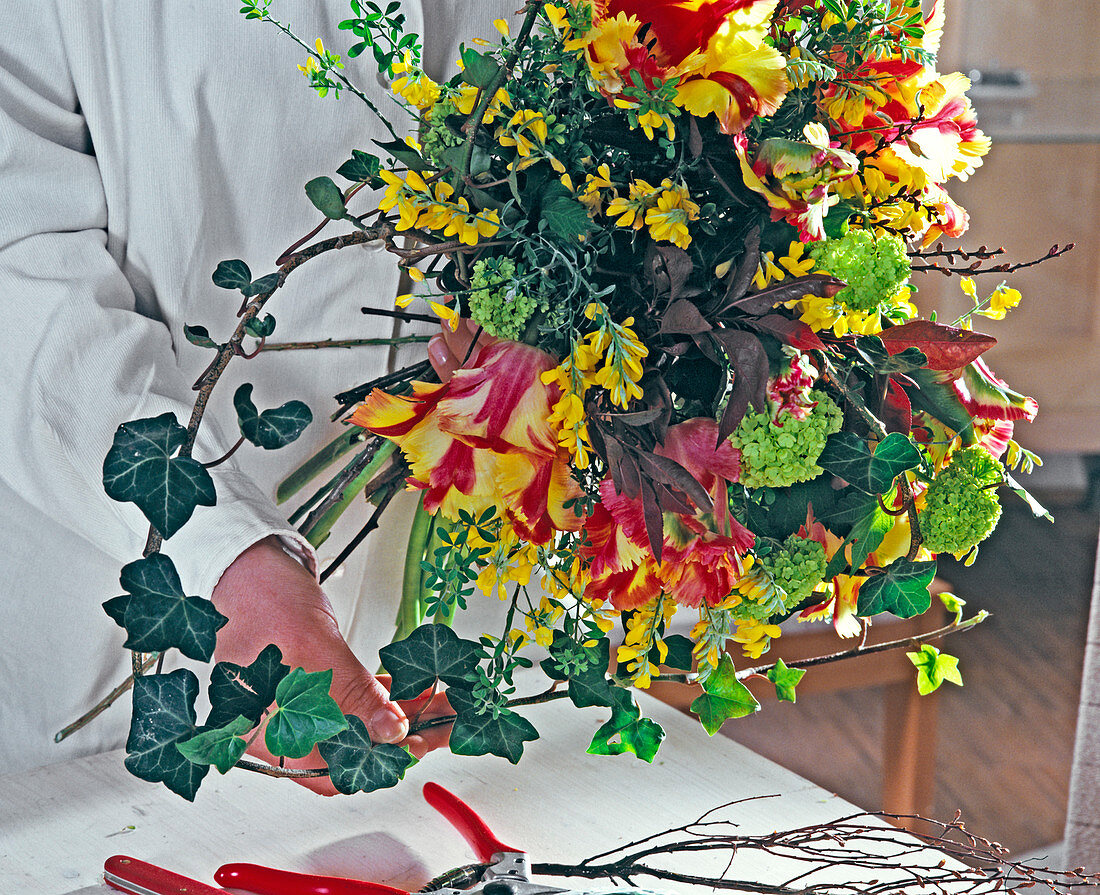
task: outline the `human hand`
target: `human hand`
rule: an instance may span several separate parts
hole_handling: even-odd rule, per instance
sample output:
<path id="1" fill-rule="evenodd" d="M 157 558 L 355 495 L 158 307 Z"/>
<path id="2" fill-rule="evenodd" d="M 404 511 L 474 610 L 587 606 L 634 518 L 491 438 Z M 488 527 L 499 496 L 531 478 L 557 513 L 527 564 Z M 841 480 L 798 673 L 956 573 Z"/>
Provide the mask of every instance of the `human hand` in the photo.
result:
<path id="1" fill-rule="evenodd" d="M 471 344 L 477 339 L 476 348 L 482 348 L 497 341 L 472 320 L 467 318 L 459 318 L 457 330 L 452 331 L 446 323 L 443 324 L 441 333 L 434 335 L 429 342 L 427 350 L 428 358 L 441 382 L 447 382 L 456 369 L 462 366 L 467 357 L 471 352 Z"/>
<path id="2" fill-rule="evenodd" d="M 219 632 L 215 660 L 249 665 L 267 643 L 275 643 L 282 652 L 284 663 L 313 672 L 333 669 L 331 694 L 345 713 L 361 717 L 373 741 L 405 745 L 418 759 L 431 750 L 446 745 L 450 729 L 444 725 L 409 736 L 409 714 L 426 719 L 452 713 L 442 693 L 399 704 L 388 699 L 388 680 L 375 677 L 362 665 L 341 636 L 329 601 L 311 573 L 284 551 L 278 539 L 271 536 L 249 547 L 225 571 L 211 595 L 216 608 L 230 620 Z M 301 778 L 298 782 L 316 792 L 329 796 L 337 793 L 327 777 Z M 287 767 L 318 767 L 324 763 L 316 749 L 303 759 L 285 761 Z M 264 748 L 263 737 L 256 737 L 249 753 L 273 764 L 279 761 Z"/>

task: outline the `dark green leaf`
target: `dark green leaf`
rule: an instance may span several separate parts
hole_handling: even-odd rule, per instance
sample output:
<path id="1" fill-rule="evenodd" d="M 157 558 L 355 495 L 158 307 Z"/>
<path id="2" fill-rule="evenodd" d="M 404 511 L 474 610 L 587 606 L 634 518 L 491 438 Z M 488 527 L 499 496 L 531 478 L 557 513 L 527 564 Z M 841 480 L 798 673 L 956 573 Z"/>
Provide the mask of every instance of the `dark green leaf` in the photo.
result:
<path id="1" fill-rule="evenodd" d="M 885 573 L 871 577 L 861 585 L 858 596 L 857 615 L 865 617 L 887 612 L 902 618 L 909 618 L 922 614 L 930 608 L 931 600 L 928 587 L 936 573 L 936 561 L 915 562 L 899 559 L 889 566 Z"/>
<path id="2" fill-rule="evenodd" d="M 208 689 L 211 710 L 206 722 L 206 726 L 221 727 L 237 716 L 244 716 L 254 725 L 258 724 L 264 712 L 275 700 L 276 687 L 291 669 L 281 662 L 282 656 L 278 647 L 270 643 L 260 653 L 252 664 L 243 666 L 227 662 L 219 662 L 213 668 Z"/>
<path id="3" fill-rule="evenodd" d="M 172 457 L 186 441 L 186 432 L 171 412 L 155 417 L 124 422 L 116 431 L 112 446 L 104 461 L 103 482 L 106 493 L 115 501 L 134 502 L 165 539 L 170 538 L 191 516 L 197 506 L 213 506 L 216 501 L 214 483 L 209 473 L 200 463 L 189 457 Z"/>
<path id="4" fill-rule="evenodd" d="M 196 719 L 194 704 L 199 688 L 198 678 L 190 670 L 180 669 L 167 674 L 142 675 L 133 682 L 133 712 L 126 750 L 125 768 L 137 777 L 152 782 L 162 782 L 172 791 L 192 801 L 210 767 L 192 763 L 177 749 L 177 743 L 193 735 Z"/>
<path id="5" fill-rule="evenodd" d="M 334 220 L 341 220 L 346 216 L 347 210 L 342 191 L 328 176 L 320 176 L 309 181 L 305 186 L 305 191 L 312 204 L 328 218 Z"/>
<path id="6" fill-rule="evenodd" d="M 500 70 L 500 65 L 489 53 L 483 54 L 468 48 L 463 50 L 461 56 L 464 68 L 462 78 L 464 82 L 478 88 L 487 88 Z"/>
<path id="7" fill-rule="evenodd" d="M 585 670 L 570 676 L 568 690 L 570 699 L 577 707 L 604 706 L 612 706 L 612 686 L 607 677 L 610 645 L 608 638 L 601 638 L 596 645 L 587 650 L 589 664 Z"/>
<path id="8" fill-rule="evenodd" d="M 329 738 L 348 728 L 348 723 L 335 700 L 329 694 L 332 678 L 332 669 L 310 674 L 299 668 L 294 668 L 276 687 L 276 709 L 269 718 L 265 734 L 265 743 L 270 753 L 291 758 L 301 758 L 308 754 L 318 742 Z"/>
<path id="9" fill-rule="evenodd" d="M 184 335 L 190 343 L 200 347 L 217 349 L 220 347 L 210 336 L 208 331 L 205 327 L 197 325 L 184 325 Z"/>
<path id="10" fill-rule="evenodd" d="M 371 183 L 375 180 L 381 167 L 381 160 L 372 154 L 359 150 L 353 149 L 351 158 L 345 162 L 337 169 L 337 173 L 344 178 L 353 182 Z"/>
<path id="11" fill-rule="evenodd" d="M 275 318 L 272 315 L 268 314 L 261 317 L 254 317 L 248 320 L 245 324 L 245 331 L 250 335 L 257 338 L 265 338 L 269 336 L 274 332 L 276 324 Z"/>
<path id="12" fill-rule="evenodd" d="M 477 643 L 460 639 L 449 626 L 426 624 L 417 628 L 406 638 L 382 648 L 379 653 L 383 666 L 392 677 L 390 696 L 396 700 L 413 699 L 432 686 L 438 679 L 449 685 L 461 685 L 476 666 L 480 656 L 480 648 Z"/>
<path id="13" fill-rule="evenodd" d="M 212 765 L 222 774 L 227 773 L 243 755 L 247 746 L 246 740 L 241 737 L 255 725 L 245 717 L 238 716 L 234 720 L 218 728 L 203 731 L 186 740 L 177 743 L 177 748 L 190 761 L 199 765 Z"/>
<path id="14" fill-rule="evenodd" d="M 604 755 L 633 754 L 643 761 L 652 762 L 666 734 L 659 724 L 651 719 L 641 717 L 641 712 L 630 690 L 615 686 L 612 690 L 612 717 L 598 729 L 586 751 L 590 754 Z"/>
<path id="15" fill-rule="evenodd" d="M 397 161 L 401 162 L 411 169 L 420 172 L 426 170 L 431 167 L 418 152 L 403 141 L 398 140 L 385 142 L 375 140 L 374 143 L 384 150 Z"/>
<path id="16" fill-rule="evenodd" d="M 845 542 L 846 545 L 851 545 L 851 567 L 853 571 L 858 570 L 865 562 L 869 554 L 878 548 L 887 533 L 894 526 L 894 519 L 882 510 L 876 499 L 865 516 L 857 521 Z"/>
<path id="17" fill-rule="evenodd" d="M 277 408 L 259 412 L 251 399 L 253 385 L 245 382 L 235 392 L 234 405 L 238 415 L 238 421 L 242 435 L 251 443 L 267 450 L 280 448 L 294 441 L 312 421 L 312 413 L 307 405 L 297 400 L 288 402 Z"/>
<path id="18" fill-rule="evenodd" d="M 556 180 L 551 182 L 542 194 L 542 215 L 553 232 L 564 240 L 572 242 L 589 233 L 592 223 L 586 208 L 561 184 Z"/>
<path id="19" fill-rule="evenodd" d="M 796 695 L 795 688 L 805 674 L 805 669 L 788 668 L 782 659 L 778 659 L 774 667 L 766 673 L 768 678 L 775 686 L 778 700 L 796 702 Z"/>
<path id="20" fill-rule="evenodd" d="M 328 766 L 330 780 L 337 791 L 348 795 L 358 792 L 369 792 L 395 786 L 404 776 L 406 770 L 415 760 L 405 749 L 389 743 L 373 744 L 362 720 L 358 716 L 348 715 L 348 729 L 318 744 L 320 754 Z"/>
<path id="21" fill-rule="evenodd" d="M 729 656 L 723 654 L 718 666 L 707 678 L 703 684 L 705 693 L 692 702 L 690 708 L 700 719 L 703 726 L 710 735 L 715 735 L 727 719 L 746 716 L 759 710 L 759 704 L 747 687 L 737 679 L 736 670 Z"/>
<path id="22" fill-rule="evenodd" d="M 846 481 L 853 486 L 871 494 L 882 494 L 889 490 L 896 476 L 920 465 L 921 457 L 919 450 L 907 437 L 897 432 L 891 433 L 876 445 L 873 454 L 864 440 L 852 432 L 842 431 L 829 437 L 817 462 L 822 468 Z"/>
<path id="23" fill-rule="evenodd" d="M 914 411 L 923 410 L 946 425 L 954 432 L 963 433 L 970 429 L 972 418 L 962 403 L 951 382 L 945 374 L 923 369 L 912 371 L 909 376 L 917 385 L 916 389 L 905 389 L 911 400 Z"/>
<path id="24" fill-rule="evenodd" d="M 177 647 L 185 656 L 202 661 L 210 661 L 216 642 L 216 633 L 228 620 L 215 609 L 211 600 L 184 594 L 178 574 L 171 560 L 161 552 L 123 566 L 120 581 L 127 594 L 105 602 L 104 608 L 108 615 L 127 631 L 126 648 L 144 652 L 161 652 Z"/>
<path id="25" fill-rule="evenodd" d="M 277 271 L 256 280 L 241 290 L 246 297 L 250 297 L 271 292 L 278 286 L 280 275 Z M 274 319 L 269 317 L 272 323 L 264 325 L 269 325 L 272 332 L 274 328 Z M 271 335 L 269 330 L 265 335 Z M 253 320 L 249 324 L 257 321 Z"/>
<path id="26" fill-rule="evenodd" d="M 447 691 L 448 699 L 458 715 L 450 733 L 449 746 L 455 754 L 472 756 L 492 754 L 505 758 L 515 765 L 522 755 L 525 742 L 539 739 L 538 731 L 523 717 L 507 709 L 501 709 L 495 718 L 491 710 L 478 714 L 478 706 L 469 690 L 454 688 Z"/>
<path id="27" fill-rule="evenodd" d="M 233 290 L 243 290 L 251 284 L 252 278 L 251 272 L 248 266 L 243 260 L 237 259 L 220 261 L 211 277 L 214 284 L 222 288 Z"/>
<path id="28" fill-rule="evenodd" d="M 693 651 L 694 643 L 688 637 L 678 634 L 673 634 L 663 639 L 669 650 L 662 664 L 670 668 L 681 670 L 687 670 L 693 668 Z"/>

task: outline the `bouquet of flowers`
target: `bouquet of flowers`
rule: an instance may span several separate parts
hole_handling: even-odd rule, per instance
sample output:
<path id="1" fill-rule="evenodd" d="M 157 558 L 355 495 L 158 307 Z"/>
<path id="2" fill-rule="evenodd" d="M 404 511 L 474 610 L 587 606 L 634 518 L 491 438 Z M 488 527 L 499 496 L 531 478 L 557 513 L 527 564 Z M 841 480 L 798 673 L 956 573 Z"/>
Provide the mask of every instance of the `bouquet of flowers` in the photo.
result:
<path id="1" fill-rule="evenodd" d="M 353 232 L 280 259 L 280 273 L 253 281 L 243 261 L 222 262 L 214 282 L 243 292 L 247 303 L 235 342 L 267 335 L 259 310 L 297 263 L 324 250 L 380 239 L 415 286 L 392 315 L 479 330 L 460 368 L 440 383 L 424 362 L 339 394 L 346 431 L 283 484 L 286 499 L 341 459 L 344 465 L 292 517 L 314 544 L 327 537 L 339 512 L 361 493 L 379 506 L 357 544 L 395 493 L 412 488 L 421 498 L 410 539 L 398 639 L 381 653 L 399 700 L 444 684 L 454 709 L 451 749 L 466 754 L 496 753 L 514 761 L 537 732 L 514 708 L 550 697 L 607 710 L 588 751 L 654 757 L 663 733 L 642 714 L 629 689 L 667 678 L 702 687 L 692 707 L 708 731 L 759 708 L 743 679 L 764 674 L 791 700 L 803 669 L 759 661 L 788 619 L 829 619 L 843 638 L 857 635 L 881 612 L 910 618 L 929 609 L 937 553 L 972 558 L 1001 515 L 997 492 L 1004 486 L 1037 506 L 1011 476 L 1037 460 L 1012 440 L 1015 420 L 1034 418 L 1037 404 L 1000 380 L 981 357 L 996 341 L 971 327 L 980 318 L 999 320 L 1021 297 L 1004 282 L 979 292 L 974 275 L 1013 270 L 993 252 L 944 249 L 940 239 L 962 236 L 969 220 L 944 187 L 973 173 L 990 147 L 966 98 L 967 78 L 935 70 L 944 9 L 923 15 L 918 0 L 568 0 L 526 3 L 516 34 L 500 21 L 497 44 L 464 47 L 457 76 L 438 84 L 421 69 L 417 35 L 404 33 L 399 5 L 350 0 L 354 17 L 342 23 L 388 74 L 415 136 L 380 145 L 385 156 L 357 149 L 338 173 L 349 185 L 318 177 L 305 190 L 327 220 L 351 223 Z M 312 677 L 263 655 L 242 672 L 260 691 L 249 712 L 221 711 L 205 725 L 156 732 L 150 725 L 163 691 L 144 685 L 134 702 L 150 744 L 174 746 L 185 769 L 233 765 L 274 697 L 276 716 L 292 703 L 311 723 L 337 789 L 371 789 L 397 782 L 409 761 L 397 747 L 371 744 L 356 721 L 305 695 Z M 958 273 L 974 307 L 950 323 L 919 311 L 913 272 Z M 296 404 L 259 413 L 246 391 L 237 401 L 244 437 L 283 443 L 309 422 Z M 500 597 L 507 610 L 500 634 L 464 641 L 445 625 L 477 590 Z M 302 70 L 318 93 L 353 91 L 334 52 L 300 41 L 311 53 Z M 954 659 L 927 643 L 911 654 L 922 692 L 960 678 Z M 530 641 L 542 648 L 550 688 L 533 696 L 515 696 Z M 106 606 L 126 628 L 140 597 L 136 590 Z M 109 492 L 126 460 L 117 441 L 104 473 Z M 145 774 L 193 795 L 192 783 L 159 767 Z M 245 15 L 273 23 L 267 0 L 245 0 Z M 180 643 L 133 635 L 135 650 L 160 651 Z M 216 622 L 213 629 L 188 654 L 209 660 Z M 268 724 L 268 747 L 277 754 L 292 754 Z M 165 445 L 187 461 L 186 432 Z M 967 627 L 959 601 L 947 597 L 957 628 Z M 181 519 L 149 519 L 168 537 Z"/>

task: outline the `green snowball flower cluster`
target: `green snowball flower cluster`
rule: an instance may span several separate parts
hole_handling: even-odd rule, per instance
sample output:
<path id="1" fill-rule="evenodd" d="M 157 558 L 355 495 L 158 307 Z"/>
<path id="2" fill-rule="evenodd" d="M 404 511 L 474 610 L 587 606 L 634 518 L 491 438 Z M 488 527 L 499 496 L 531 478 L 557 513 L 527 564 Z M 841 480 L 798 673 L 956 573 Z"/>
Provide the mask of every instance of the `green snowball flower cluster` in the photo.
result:
<path id="1" fill-rule="evenodd" d="M 447 117 L 459 114 L 452 99 L 442 96 L 430 109 L 421 125 L 420 140 L 424 157 L 440 167 L 446 167 L 447 163 L 443 157 L 447 149 L 460 145 L 464 139 L 448 127 L 446 121 Z"/>
<path id="2" fill-rule="evenodd" d="M 814 589 L 823 579 L 827 565 L 825 549 L 819 542 L 791 534 L 781 546 L 765 555 L 757 557 L 757 562 L 762 565 L 777 587 L 784 593 L 783 608 L 789 610 L 800 604 L 811 595 Z"/>
<path id="3" fill-rule="evenodd" d="M 782 487 L 815 478 L 824 471 L 816 463 L 828 436 L 840 430 L 844 413 L 824 391 L 810 390 L 810 400 L 817 403 L 807 416 L 801 420 L 785 412 L 780 414 L 779 423 L 773 422 L 769 413 L 747 413 L 731 437 L 729 442 L 741 452 L 741 472 L 739 481 L 749 488 Z"/>
<path id="4" fill-rule="evenodd" d="M 850 309 L 866 312 L 875 311 L 881 303 L 893 297 L 909 278 L 911 267 L 904 243 L 899 237 L 889 234 L 876 238 L 869 230 L 851 230 L 841 238 L 815 242 L 810 245 L 810 255 L 815 261 L 815 272 L 831 274 L 849 284 L 835 296 Z"/>
<path id="5" fill-rule="evenodd" d="M 957 554 L 970 550 L 991 534 L 1000 517 L 1001 507 L 994 487 L 1005 479 L 1000 464 L 981 446 L 973 446 L 956 452 L 951 461 L 935 478 L 925 494 L 925 507 L 917 516 L 925 547 L 935 553 L 943 552 Z"/>
<path id="6" fill-rule="evenodd" d="M 487 258 L 479 260 L 473 265 L 468 303 L 470 316 L 491 335 L 498 338 L 512 340 L 520 340 L 529 319 L 541 305 L 536 299 L 516 289 L 518 267 L 511 258 Z"/>

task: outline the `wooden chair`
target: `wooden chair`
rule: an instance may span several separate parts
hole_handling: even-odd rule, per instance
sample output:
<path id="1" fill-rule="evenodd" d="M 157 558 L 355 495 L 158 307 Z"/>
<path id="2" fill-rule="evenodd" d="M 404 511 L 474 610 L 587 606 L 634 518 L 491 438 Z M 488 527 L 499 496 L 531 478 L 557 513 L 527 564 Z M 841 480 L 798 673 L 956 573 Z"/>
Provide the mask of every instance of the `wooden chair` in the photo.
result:
<path id="1" fill-rule="evenodd" d="M 938 692 L 923 697 L 917 693 L 915 667 L 905 655 L 906 649 L 894 649 L 814 667 L 798 686 L 798 697 L 850 689 L 881 688 L 885 711 L 883 749 L 884 772 L 882 810 L 890 814 L 930 816 L 935 789 L 935 748 L 938 718 Z M 789 664 L 796 660 L 835 653 L 850 648 L 853 642 L 840 639 L 829 625 L 822 623 L 788 623 L 760 662 L 782 659 Z M 937 629 L 946 623 L 947 612 L 937 598 L 928 613 L 915 619 L 901 619 L 884 615 L 874 620 L 866 643 L 871 644 L 907 638 Z M 654 683 L 648 692 L 685 713 L 702 688 L 666 683 Z M 746 684 L 760 702 L 776 700 L 774 687 L 768 680 L 750 680 Z M 942 593 L 951 587 L 938 579 L 932 583 L 933 593 Z M 744 665 L 744 657 L 730 650 L 739 665 Z"/>

